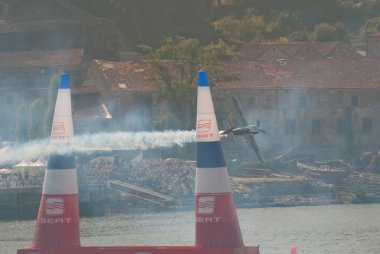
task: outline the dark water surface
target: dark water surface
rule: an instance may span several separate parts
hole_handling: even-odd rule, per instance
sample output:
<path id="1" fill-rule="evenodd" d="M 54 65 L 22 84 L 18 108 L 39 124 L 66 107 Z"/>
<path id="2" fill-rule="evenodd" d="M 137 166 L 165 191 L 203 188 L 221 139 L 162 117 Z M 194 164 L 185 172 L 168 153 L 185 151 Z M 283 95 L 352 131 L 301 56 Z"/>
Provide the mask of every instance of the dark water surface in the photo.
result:
<path id="1" fill-rule="evenodd" d="M 299 254 L 355 254 L 380 254 L 380 204 L 370 204 L 368 205 L 342 205 L 320 206 L 276 208 L 260 208 L 238 209 L 238 213 L 241 229 L 246 245 L 260 245 L 261 254 L 273 254 L 290 253 L 290 246 L 297 246 Z M 83 246 L 142 245 L 194 245 L 194 211 L 172 211 L 170 212 L 152 212 L 106 216 L 97 218 L 81 218 L 81 242 Z M 36 221 L 13 221 L 11 222 L 0 222 L 0 254 L 15 254 L 17 249 L 30 246 Z"/>

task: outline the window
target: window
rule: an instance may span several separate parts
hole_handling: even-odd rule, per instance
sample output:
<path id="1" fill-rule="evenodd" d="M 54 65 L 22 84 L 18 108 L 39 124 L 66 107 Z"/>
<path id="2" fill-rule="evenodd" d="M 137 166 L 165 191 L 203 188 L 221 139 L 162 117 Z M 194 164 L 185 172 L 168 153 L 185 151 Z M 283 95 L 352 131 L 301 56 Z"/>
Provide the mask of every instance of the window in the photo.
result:
<path id="1" fill-rule="evenodd" d="M 312 121 L 312 134 L 318 135 L 321 134 L 321 121 L 320 119 L 316 119 Z"/>
<path id="2" fill-rule="evenodd" d="M 248 106 L 249 108 L 253 108 L 257 105 L 256 104 L 255 98 L 249 98 L 248 101 Z"/>
<path id="3" fill-rule="evenodd" d="M 358 96 L 352 96 L 351 99 L 351 104 L 353 107 L 357 107 L 358 105 Z"/>
<path id="4" fill-rule="evenodd" d="M 372 119 L 371 117 L 367 117 L 363 119 L 363 133 L 370 134 L 368 133 L 372 133 Z"/>
<path id="5" fill-rule="evenodd" d="M 299 99 L 298 103 L 299 107 L 305 108 L 306 106 L 306 98 L 304 97 L 299 97 Z"/>
<path id="6" fill-rule="evenodd" d="M 293 135 L 295 134 L 295 130 L 296 124 L 295 119 L 287 119 L 286 122 L 285 134 L 288 135 Z"/>
<path id="7" fill-rule="evenodd" d="M 7 94 L 6 97 L 6 101 L 7 105 L 11 106 L 13 105 L 15 100 L 14 95 L 15 94 Z"/>
<path id="8" fill-rule="evenodd" d="M 343 119 L 340 119 L 338 120 L 337 121 L 336 129 L 337 127 L 337 133 L 344 133 L 345 131 L 345 121 Z"/>

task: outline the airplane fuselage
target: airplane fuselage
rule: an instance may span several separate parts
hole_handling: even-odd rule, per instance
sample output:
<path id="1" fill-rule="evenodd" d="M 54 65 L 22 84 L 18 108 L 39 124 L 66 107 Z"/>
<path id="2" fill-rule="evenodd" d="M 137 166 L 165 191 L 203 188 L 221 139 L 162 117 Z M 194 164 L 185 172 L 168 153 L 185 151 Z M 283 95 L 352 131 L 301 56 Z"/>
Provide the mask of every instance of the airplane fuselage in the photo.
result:
<path id="1" fill-rule="evenodd" d="M 235 128 L 231 130 L 233 131 L 230 131 L 235 135 L 242 135 L 250 133 L 253 134 L 258 134 L 259 132 L 259 128 L 255 125 L 250 125 L 246 127 Z"/>

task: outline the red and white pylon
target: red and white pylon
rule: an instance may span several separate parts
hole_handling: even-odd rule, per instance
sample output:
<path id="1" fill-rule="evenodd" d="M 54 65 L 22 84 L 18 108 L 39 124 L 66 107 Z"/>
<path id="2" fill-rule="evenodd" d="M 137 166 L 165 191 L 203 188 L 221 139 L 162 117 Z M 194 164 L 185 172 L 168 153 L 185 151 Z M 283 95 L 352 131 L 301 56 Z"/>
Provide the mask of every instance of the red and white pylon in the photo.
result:
<path id="1" fill-rule="evenodd" d="M 197 155 L 195 198 L 196 204 L 195 208 L 196 220 L 196 246 L 211 248 L 239 248 L 244 246 L 236 211 L 229 183 L 227 170 L 224 157 L 221 146 L 219 132 L 210 89 L 205 71 L 199 71 L 197 111 L 196 129 Z"/>
<path id="2" fill-rule="evenodd" d="M 72 145 L 74 135 L 71 106 L 70 77 L 65 72 L 61 77 L 56 103 L 51 133 L 50 146 L 53 150 L 49 155 L 40 204 L 36 227 L 32 244 L 32 248 L 41 249 L 62 249 L 80 247 L 78 190 L 77 177 L 74 154 L 69 153 L 59 154 L 59 146 L 66 149 Z"/>

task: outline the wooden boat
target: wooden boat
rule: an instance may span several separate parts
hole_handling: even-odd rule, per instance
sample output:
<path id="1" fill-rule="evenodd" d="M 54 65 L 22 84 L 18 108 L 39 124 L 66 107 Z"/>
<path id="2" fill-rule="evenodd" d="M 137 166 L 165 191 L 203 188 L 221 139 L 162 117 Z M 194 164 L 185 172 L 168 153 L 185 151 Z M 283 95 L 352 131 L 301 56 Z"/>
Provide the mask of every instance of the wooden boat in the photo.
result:
<path id="1" fill-rule="evenodd" d="M 341 180 L 352 172 L 350 165 L 341 160 L 331 160 L 327 161 L 318 162 L 310 163 L 304 163 L 297 160 L 297 169 L 304 170 L 306 175 L 310 177 L 322 179 L 327 181 L 331 181 L 335 182 Z"/>

